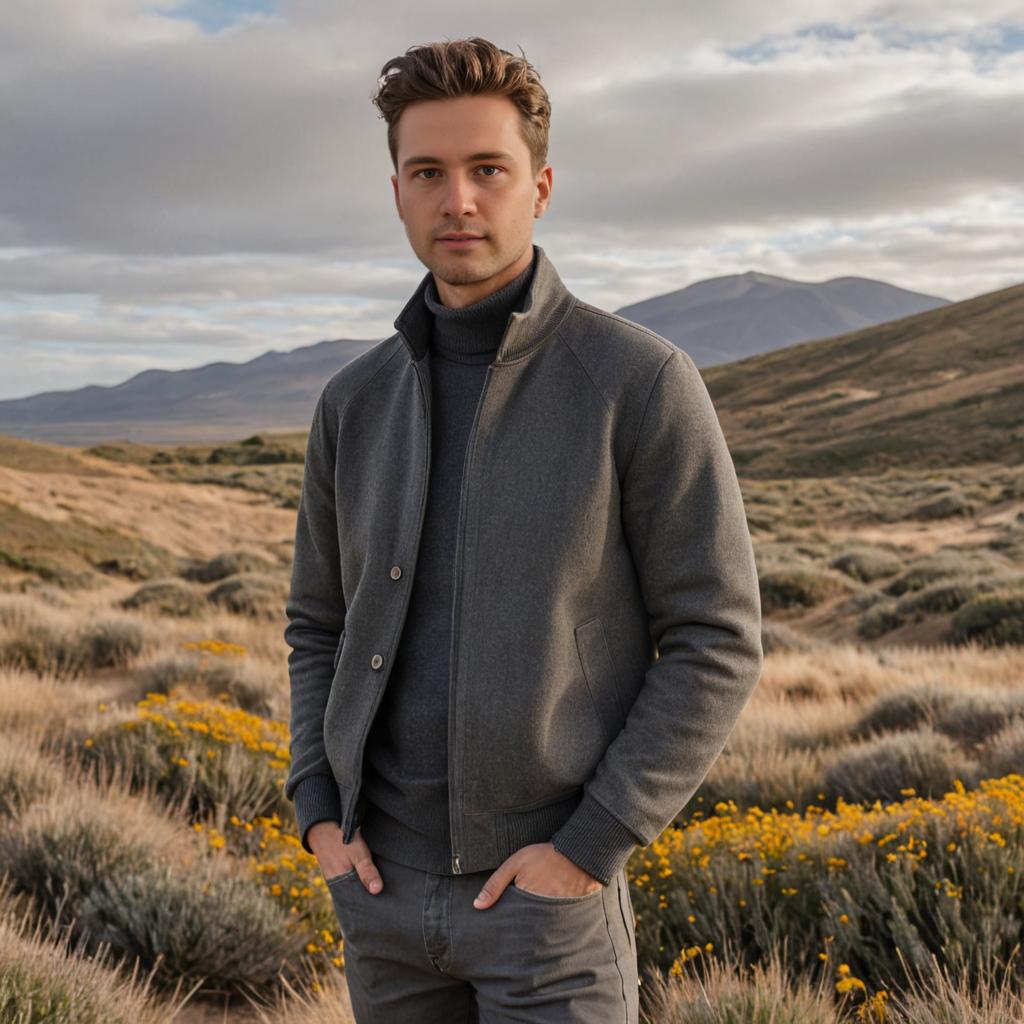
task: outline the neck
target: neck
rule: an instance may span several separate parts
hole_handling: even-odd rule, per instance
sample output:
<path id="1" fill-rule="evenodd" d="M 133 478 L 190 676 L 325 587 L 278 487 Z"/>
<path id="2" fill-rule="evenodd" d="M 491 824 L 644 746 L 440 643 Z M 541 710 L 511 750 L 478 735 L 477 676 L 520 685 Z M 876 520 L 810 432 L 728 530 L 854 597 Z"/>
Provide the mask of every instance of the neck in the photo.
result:
<path id="1" fill-rule="evenodd" d="M 433 315 L 432 344 L 444 357 L 464 362 L 489 361 L 500 344 L 512 312 L 520 310 L 528 294 L 534 266 L 532 259 L 522 271 L 503 286 L 474 303 L 458 308 L 451 308 L 440 301 L 433 277 L 429 280 L 423 293 L 424 303 Z"/>

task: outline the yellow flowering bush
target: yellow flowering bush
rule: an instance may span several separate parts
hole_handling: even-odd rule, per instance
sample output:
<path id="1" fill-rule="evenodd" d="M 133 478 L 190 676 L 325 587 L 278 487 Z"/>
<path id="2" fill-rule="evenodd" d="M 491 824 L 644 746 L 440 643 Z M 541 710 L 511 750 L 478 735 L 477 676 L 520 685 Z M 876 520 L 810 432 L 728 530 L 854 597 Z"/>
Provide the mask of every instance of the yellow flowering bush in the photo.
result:
<path id="1" fill-rule="evenodd" d="M 293 807 L 283 796 L 283 786 L 290 760 L 287 725 L 251 714 L 220 700 L 206 701 L 149 693 L 136 706 L 136 717 L 113 725 L 84 741 L 82 747 L 95 757 L 118 755 L 134 765 L 132 776 L 146 775 L 160 791 L 176 798 L 187 790 L 193 795 L 189 805 L 195 831 L 204 836 L 211 850 L 235 857 L 305 935 L 304 950 L 311 960 L 343 966 L 343 945 L 324 878 L 316 858 L 304 850 L 295 832 Z"/>
<path id="2" fill-rule="evenodd" d="M 280 815 L 274 814 L 246 821 L 232 814 L 223 831 L 197 822 L 193 826 L 196 832 L 205 835 L 211 848 L 217 850 L 227 849 L 245 861 L 248 870 L 261 888 L 270 896 L 306 935 L 305 951 L 314 961 L 320 958 L 336 967 L 344 967 L 343 944 L 324 877 L 316 858 L 304 850 L 295 831 L 285 827 Z"/>
<path id="3" fill-rule="evenodd" d="M 653 844 L 633 854 L 631 890 L 637 910 L 639 954 L 678 974 L 681 963 L 712 948 L 752 963 L 786 940 L 791 970 L 828 971 L 835 979 L 837 993 L 862 1000 L 862 1019 L 883 1020 L 885 989 L 906 976 L 894 952 L 898 946 L 911 970 L 927 971 L 932 953 L 952 968 L 976 978 L 994 962 L 1008 962 L 1024 923 L 1024 775 L 984 780 L 971 792 L 959 782 L 940 799 L 911 798 L 888 804 L 856 805 L 839 800 L 834 811 L 811 805 L 804 813 L 738 809 L 733 802 L 719 802 L 714 814 L 665 831 Z"/>
<path id="4" fill-rule="evenodd" d="M 150 692 L 136 706 L 136 717 L 113 724 L 83 742 L 82 747 L 95 760 L 103 759 L 126 767 L 134 785 L 153 783 L 157 791 L 173 799 L 185 798 L 194 819 L 213 812 L 223 820 L 230 812 L 248 818 L 264 814 L 291 813 L 290 805 L 283 795 L 283 786 L 290 760 L 287 725 L 255 715 L 221 700 L 196 700 Z"/>

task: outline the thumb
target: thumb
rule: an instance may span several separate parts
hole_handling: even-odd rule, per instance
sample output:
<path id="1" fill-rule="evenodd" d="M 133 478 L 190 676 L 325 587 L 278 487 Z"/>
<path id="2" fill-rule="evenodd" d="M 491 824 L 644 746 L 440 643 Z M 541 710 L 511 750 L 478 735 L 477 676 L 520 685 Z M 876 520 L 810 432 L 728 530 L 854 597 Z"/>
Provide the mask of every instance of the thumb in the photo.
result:
<path id="1" fill-rule="evenodd" d="M 485 882 L 480 892 L 474 900 L 474 905 L 478 910 L 488 907 L 494 903 L 504 890 L 508 883 L 508 879 L 503 876 L 501 872 L 495 872 Z"/>
<path id="2" fill-rule="evenodd" d="M 383 881 L 376 866 L 371 859 L 362 877 L 365 885 L 371 893 L 376 894 L 382 890 L 383 886 Z"/>
<path id="3" fill-rule="evenodd" d="M 379 893 L 383 888 L 383 881 L 378 869 L 372 858 L 371 851 L 358 831 L 349 847 L 355 851 L 354 862 L 361 882 L 367 890 L 373 894 Z"/>

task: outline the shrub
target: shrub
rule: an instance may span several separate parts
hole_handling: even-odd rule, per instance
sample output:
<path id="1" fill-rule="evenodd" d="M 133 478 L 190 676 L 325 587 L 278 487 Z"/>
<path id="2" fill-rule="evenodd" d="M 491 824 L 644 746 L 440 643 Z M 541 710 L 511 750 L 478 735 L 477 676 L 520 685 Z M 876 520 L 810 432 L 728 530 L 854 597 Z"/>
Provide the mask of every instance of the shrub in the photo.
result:
<path id="1" fill-rule="evenodd" d="M 911 973 L 930 974 L 934 956 L 973 986 L 993 963 L 1005 963 L 1019 946 L 1024 909 L 1024 776 L 981 781 L 978 790 L 969 791 L 959 782 L 937 799 L 912 798 L 870 808 L 838 801 L 834 811 L 814 806 L 801 813 L 742 811 L 726 802 L 682 828 L 669 828 L 626 867 L 636 913 L 639 960 L 667 968 L 679 951 L 697 948 L 717 957 L 725 950 L 747 964 L 760 961 L 785 938 L 788 942 L 787 973 L 791 978 L 825 969 L 837 986 L 857 978 L 871 990 L 905 974 L 897 950 Z M 948 1015 L 943 1024 L 962 1018 Z"/>
<path id="2" fill-rule="evenodd" d="M 954 487 L 936 497 L 928 499 L 915 507 L 910 514 L 916 517 L 924 519 L 939 519 L 953 516 L 968 515 L 973 513 L 974 507 L 960 489 Z"/>
<path id="3" fill-rule="evenodd" d="M 124 838 L 116 824 L 92 816 L 82 817 L 70 816 L 63 819 L 32 821 L 17 831 L 0 831 L 0 861 L 17 891 L 27 893 L 46 918 L 61 926 L 72 921 L 88 893 L 106 877 L 130 872 L 150 863 L 151 853 L 149 849 Z"/>
<path id="4" fill-rule="evenodd" d="M 895 554 L 882 548 L 862 547 L 842 552 L 831 560 L 830 566 L 861 582 L 869 582 L 879 578 L 897 573 L 902 568 L 902 560 Z"/>
<path id="5" fill-rule="evenodd" d="M 773 1024 L 839 1024 L 840 1018 L 837 1013 L 828 976 L 821 971 L 816 982 L 805 976 L 795 976 L 786 965 L 785 954 L 770 953 L 765 962 L 746 964 L 733 955 L 727 963 L 708 955 L 700 946 L 681 950 L 667 974 L 659 971 L 644 979 L 643 1000 L 646 1020 L 660 1024 L 739 1024 L 743 1022 L 769 1022 Z"/>
<path id="6" fill-rule="evenodd" d="M 710 809 L 722 802 L 734 801 L 739 807 L 780 808 L 803 808 L 813 802 L 820 789 L 821 758 L 817 752 L 763 744 L 752 750 L 732 751 L 727 747 L 696 791 L 685 812 L 688 816 L 701 809 Z"/>
<path id="7" fill-rule="evenodd" d="M 0 632 L 0 666 L 43 674 L 50 673 L 59 678 L 69 678 L 79 676 L 89 669 L 89 647 L 82 643 L 78 635 L 56 623 L 44 621 L 35 621 L 14 629 L 6 629 Z"/>
<path id="8" fill-rule="evenodd" d="M 288 592 L 287 583 L 281 579 L 253 573 L 248 573 L 231 576 L 224 580 L 208 593 L 208 599 L 234 613 L 257 617 L 275 617 L 283 614 Z"/>
<path id="9" fill-rule="evenodd" d="M 218 554 L 208 561 L 187 567 L 182 573 L 185 578 L 205 583 L 220 581 L 234 575 L 247 572 L 264 572 L 274 567 L 274 560 L 253 551 L 242 549 L 238 549 Z"/>
<path id="10" fill-rule="evenodd" d="M 60 769 L 32 748 L 26 749 L 24 741 L 7 734 L 0 734 L 0 818 L 18 818 L 29 805 L 53 792 L 59 785 L 61 780 Z"/>
<path id="11" fill-rule="evenodd" d="M 975 785 L 979 776 L 978 767 L 971 758 L 960 752 L 952 739 L 925 726 L 917 732 L 889 734 L 870 739 L 840 752 L 825 773 L 825 791 L 833 797 L 840 796 L 847 801 L 865 802 L 897 800 L 911 792 L 915 795 L 930 797 L 940 795 L 951 788 L 955 779 L 960 779 L 966 785 Z"/>
<path id="12" fill-rule="evenodd" d="M 762 606 L 767 611 L 789 608 L 795 606 L 812 607 L 849 589 L 849 584 L 842 575 L 802 568 L 768 570 L 759 577 Z"/>
<path id="13" fill-rule="evenodd" d="M 158 1003 L 155 994 L 150 992 L 148 979 L 139 979 L 112 963 L 109 950 L 100 950 L 92 959 L 76 955 L 70 929 L 53 936 L 38 926 L 30 932 L 25 920 L 18 920 L 6 912 L 0 920 L 0 1021 L 16 1024 L 164 1024 L 180 1019 L 177 1006 Z"/>
<path id="14" fill-rule="evenodd" d="M 918 615 L 923 612 L 943 613 L 956 611 L 968 601 L 983 594 L 1015 587 L 1024 581 L 1024 573 L 1000 570 L 987 575 L 956 579 L 940 580 L 925 586 L 919 590 L 908 592 L 897 604 L 900 613 Z"/>
<path id="15" fill-rule="evenodd" d="M 198 701 L 151 694 L 137 704 L 137 719 L 110 724 L 80 749 L 86 764 L 101 774 L 113 766 L 123 767 L 133 787 L 151 786 L 170 803 L 185 803 L 193 820 L 218 812 L 219 807 L 242 818 L 291 812 L 283 795 L 283 779 L 289 760 L 287 727 L 215 701 Z"/>
<path id="16" fill-rule="evenodd" d="M 129 609 L 147 608 L 161 615 L 183 617 L 200 615 L 205 606 L 204 596 L 178 580 L 162 580 L 144 584 L 122 601 L 122 607 Z"/>
<path id="17" fill-rule="evenodd" d="M 905 618 L 897 611 L 896 602 L 889 600 L 883 600 L 872 606 L 863 614 L 858 622 L 857 631 L 858 635 L 865 639 L 875 639 L 905 624 Z"/>
<path id="18" fill-rule="evenodd" d="M 0 665 L 41 674 L 51 673 L 60 678 L 74 678 L 96 669 L 127 666 L 147 647 L 154 633 L 142 623 L 129 617 L 112 617 L 108 616 L 76 625 L 65 618 L 36 620 L 16 628 L 8 628 L 0 632 Z"/>
<path id="19" fill-rule="evenodd" d="M 910 591 L 919 590 L 931 583 L 941 579 L 969 580 L 983 573 L 1004 572 L 1010 568 L 1005 560 L 985 549 L 940 548 L 936 552 L 914 560 L 904 573 L 885 586 L 885 592 L 892 596 L 900 596 Z"/>
<path id="20" fill-rule="evenodd" d="M 936 718 L 936 726 L 940 731 L 963 744 L 978 745 L 1000 732 L 1013 721 L 1024 716 L 1024 694 L 978 690 L 957 694 L 946 706 L 939 709 Z M 1024 768 L 1024 761 L 1019 767 Z"/>
<path id="21" fill-rule="evenodd" d="M 89 667 L 95 669 L 127 666 L 146 648 L 150 634 L 138 620 L 127 617 L 107 617 L 85 624 L 80 634 L 87 645 L 89 654 L 88 661 Z"/>
<path id="22" fill-rule="evenodd" d="M 1024 643 L 1024 589 L 1007 589 L 976 597 L 965 604 L 954 614 L 951 625 L 951 639 L 956 643 L 975 641 L 984 646 L 994 646 Z"/>
<path id="23" fill-rule="evenodd" d="M 230 994 L 267 995 L 277 989 L 281 975 L 296 977 L 289 964 L 300 960 L 307 937 L 290 925 L 285 913 L 245 878 L 219 875 L 207 871 L 178 876 L 165 869 L 151 867 L 140 871 L 112 874 L 101 878 L 84 899 L 76 926 L 92 949 L 100 942 L 108 943 L 115 952 L 138 959 L 145 969 L 152 970 L 155 984 L 171 989 L 181 978 L 190 985 L 202 981 L 199 990 Z"/>
<path id="24" fill-rule="evenodd" d="M 906 988 L 894 992 L 882 1020 L 894 1024 L 1003 1024 L 1007 1022 L 1024 1021 L 1024 995 L 1018 981 L 1019 971 L 1004 970 L 1005 965 L 996 963 L 986 964 L 977 971 L 977 977 L 973 978 L 935 959 L 932 970 L 920 971 L 918 978 L 912 975 Z"/>
<path id="25" fill-rule="evenodd" d="M 916 730 L 923 725 L 934 725 L 939 715 L 954 703 L 960 691 L 947 684 L 927 682 L 893 692 L 883 693 L 867 706 L 850 731 L 854 738 L 864 738 L 875 734 L 896 731 Z"/>
<path id="26" fill-rule="evenodd" d="M 991 738 L 980 754 L 984 775 L 992 777 L 1000 777 L 1010 773 L 1024 771 L 1024 720 L 1016 719 L 999 733 Z"/>
<path id="27" fill-rule="evenodd" d="M 181 686 L 188 687 L 193 696 L 229 701 L 254 714 L 266 716 L 272 713 L 275 703 L 277 685 L 271 675 L 239 657 L 212 657 L 208 649 L 169 654 L 140 669 L 140 677 L 145 691 L 169 696 Z"/>
<path id="28" fill-rule="evenodd" d="M 865 589 L 848 595 L 840 609 L 845 612 L 863 612 L 884 602 L 890 600 L 882 590 Z"/>

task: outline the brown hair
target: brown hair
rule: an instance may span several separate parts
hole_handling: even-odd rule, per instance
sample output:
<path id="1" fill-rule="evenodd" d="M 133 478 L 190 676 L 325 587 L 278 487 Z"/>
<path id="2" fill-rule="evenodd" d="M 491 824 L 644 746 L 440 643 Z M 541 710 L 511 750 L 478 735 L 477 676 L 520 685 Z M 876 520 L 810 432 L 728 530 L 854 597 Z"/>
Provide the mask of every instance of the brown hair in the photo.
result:
<path id="1" fill-rule="evenodd" d="M 546 161 L 551 108 L 549 98 L 537 72 L 523 55 L 518 57 L 480 36 L 412 46 L 403 55 L 394 57 L 386 62 L 378 78 L 378 90 L 370 97 L 388 124 L 387 141 L 393 164 L 397 171 L 397 124 L 406 106 L 415 101 L 488 93 L 506 96 L 520 111 L 521 134 L 531 153 L 533 174 L 537 174 Z"/>

